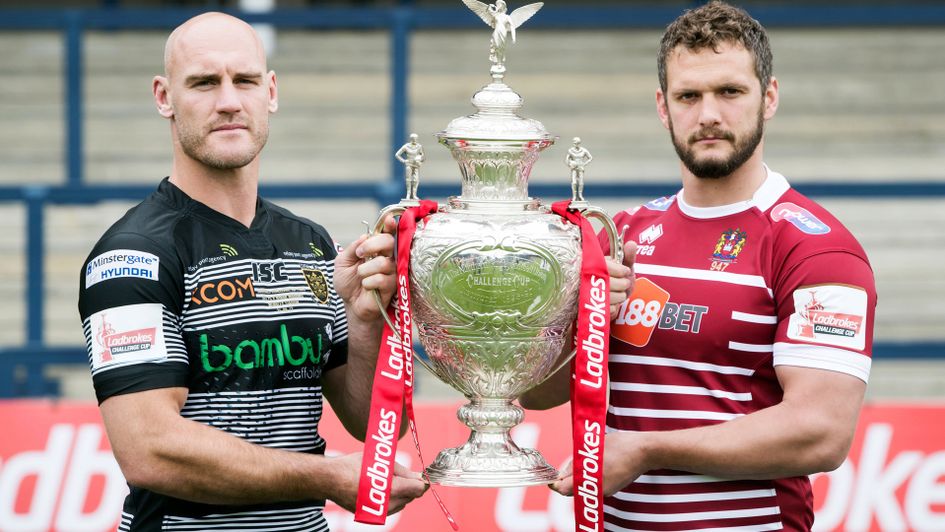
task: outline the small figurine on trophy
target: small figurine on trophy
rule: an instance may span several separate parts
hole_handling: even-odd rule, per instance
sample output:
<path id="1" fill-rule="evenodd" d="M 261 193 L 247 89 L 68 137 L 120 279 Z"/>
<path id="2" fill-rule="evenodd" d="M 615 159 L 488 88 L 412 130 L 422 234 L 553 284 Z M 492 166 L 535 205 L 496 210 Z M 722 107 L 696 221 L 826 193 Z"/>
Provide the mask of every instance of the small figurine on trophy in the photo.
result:
<path id="1" fill-rule="evenodd" d="M 419 171 L 421 166 L 425 159 L 422 145 L 417 142 L 418 136 L 415 132 L 409 136 L 409 142 L 405 143 L 395 154 L 395 158 L 405 165 L 406 194 L 401 203 L 403 205 L 419 205 L 419 200 L 417 193 L 419 182 Z"/>
<path id="2" fill-rule="evenodd" d="M 593 157 L 589 151 L 581 145 L 581 139 L 578 137 L 574 137 L 572 146 L 568 151 L 566 157 L 566 162 L 570 170 L 572 193 L 572 197 L 571 208 L 582 208 L 587 206 L 583 193 L 584 181 L 584 167 L 592 161 Z"/>
<path id="3" fill-rule="evenodd" d="M 507 42 L 510 34 L 513 44 L 516 39 L 515 30 L 531 17 L 543 6 L 542 2 L 533 3 L 514 10 L 511 14 L 507 13 L 507 7 L 504 0 L 496 0 L 495 4 L 486 4 L 477 0 L 462 0 L 464 4 L 494 29 L 490 50 L 490 59 L 495 66 L 500 67 L 504 72 L 504 65 L 506 57 Z"/>

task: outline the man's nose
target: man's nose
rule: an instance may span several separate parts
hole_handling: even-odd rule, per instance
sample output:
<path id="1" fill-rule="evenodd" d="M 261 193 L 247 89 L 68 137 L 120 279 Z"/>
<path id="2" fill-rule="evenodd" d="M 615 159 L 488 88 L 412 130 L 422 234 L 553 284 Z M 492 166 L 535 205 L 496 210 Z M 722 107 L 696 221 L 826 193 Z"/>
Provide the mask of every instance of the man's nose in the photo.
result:
<path id="1" fill-rule="evenodd" d="M 216 105 L 217 111 L 221 113 L 234 113 L 240 111 L 242 107 L 238 89 L 230 80 L 220 84 Z"/>
<path id="2" fill-rule="evenodd" d="M 714 126 L 720 124 L 721 120 L 720 103 L 715 95 L 711 94 L 707 94 L 702 97 L 700 101 L 699 118 L 699 123 L 701 127 Z"/>

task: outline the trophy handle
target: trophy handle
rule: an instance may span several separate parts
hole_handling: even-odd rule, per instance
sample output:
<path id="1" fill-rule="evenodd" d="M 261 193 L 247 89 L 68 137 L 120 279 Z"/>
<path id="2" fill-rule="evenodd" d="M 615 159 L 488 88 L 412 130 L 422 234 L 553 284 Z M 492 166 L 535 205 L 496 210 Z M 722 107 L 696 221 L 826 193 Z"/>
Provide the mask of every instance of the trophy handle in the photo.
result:
<path id="1" fill-rule="evenodd" d="M 384 222 L 388 215 L 397 216 L 406 211 L 407 207 L 400 204 L 389 205 L 381 210 L 374 224 L 370 229 L 369 236 L 375 235 L 382 231 L 384 226 Z M 371 292 L 383 318 L 392 331 L 396 334 L 398 329 L 391 321 L 381 300 L 380 294 L 377 289 L 372 289 Z M 396 240 L 395 242 L 395 254 L 396 252 Z"/>
<path id="2" fill-rule="evenodd" d="M 597 207 L 589 206 L 581 212 L 587 218 L 595 218 L 601 222 L 605 231 L 607 232 L 609 239 L 609 245 L 612 258 L 619 263 L 622 263 L 624 258 L 623 245 L 623 235 L 619 233 L 616 226 L 613 221 L 607 214 Z"/>
<path id="3" fill-rule="evenodd" d="M 398 216 L 404 213 L 411 205 L 402 203 L 390 205 L 381 210 L 374 225 L 370 230 L 369 235 L 373 236 L 378 233 L 383 229 L 385 220 L 389 215 L 394 216 Z M 371 292 L 384 320 L 393 333 L 399 338 L 398 328 L 391 320 L 382 301 L 378 290 L 372 288 Z M 431 366 L 411 349 L 414 354 L 414 359 L 430 372 L 435 375 L 437 374 Z M 396 240 L 395 242 L 395 257 L 396 255 Z"/>
<path id="4" fill-rule="evenodd" d="M 610 254 L 613 259 L 622 264 L 624 258 L 623 245 L 623 235 L 619 233 L 616 226 L 611 218 L 603 211 L 597 207 L 593 206 L 581 207 L 582 215 L 587 218 L 594 218 L 600 221 L 608 235 L 609 240 Z M 564 357 L 545 378 L 538 382 L 536 386 L 544 382 L 559 371 L 573 359 L 578 349 L 575 347 L 568 356 Z"/>

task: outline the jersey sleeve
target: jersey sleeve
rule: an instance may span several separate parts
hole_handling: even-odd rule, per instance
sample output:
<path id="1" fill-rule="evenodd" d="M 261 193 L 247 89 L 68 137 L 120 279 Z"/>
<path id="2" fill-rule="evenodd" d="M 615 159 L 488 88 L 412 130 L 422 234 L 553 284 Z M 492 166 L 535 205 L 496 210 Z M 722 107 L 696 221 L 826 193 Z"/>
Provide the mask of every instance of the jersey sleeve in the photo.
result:
<path id="1" fill-rule="evenodd" d="M 873 273 L 867 261 L 857 254 L 843 251 L 829 251 L 810 256 L 802 260 L 788 272 L 775 288 L 775 298 L 778 303 L 778 324 L 773 352 L 773 365 L 787 365 L 825 369 L 849 374 L 867 382 L 870 372 L 875 310 L 877 298 Z"/>
<path id="2" fill-rule="evenodd" d="M 159 388 L 187 386 L 188 359 L 182 335 L 180 317 L 183 293 L 182 271 L 177 257 L 147 237 L 131 233 L 119 233 L 107 236 L 97 244 L 83 266 L 80 278 L 79 311 L 85 337 L 94 387 L 99 403 L 112 396 Z"/>

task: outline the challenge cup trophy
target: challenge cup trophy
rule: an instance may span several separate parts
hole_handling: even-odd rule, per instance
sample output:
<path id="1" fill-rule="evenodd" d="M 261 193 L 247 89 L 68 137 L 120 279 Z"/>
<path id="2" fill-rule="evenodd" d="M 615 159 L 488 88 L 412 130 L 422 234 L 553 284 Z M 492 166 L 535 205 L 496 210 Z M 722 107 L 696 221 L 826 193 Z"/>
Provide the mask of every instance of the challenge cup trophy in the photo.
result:
<path id="1" fill-rule="evenodd" d="M 543 4 L 530 4 L 507 15 L 504 1 L 490 6 L 474 0 L 462 1 L 495 29 L 490 50 L 492 82 L 473 95 L 474 114 L 454 119 L 437 137 L 459 164 L 462 180 L 461 194 L 417 224 L 409 259 L 412 318 L 428 357 L 427 369 L 470 399 L 458 412 L 458 418 L 472 430 L 466 444 L 441 451 L 425 472 L 431 482 L 450 486 L 504 487 L 546 484 L 555 480 L 557 473 L 536 450 L 517 447 L 509 431 L 524 419 L 523 410 L 512 402 L 571 360 L 561 353 L 571 345 L 577 311 L 582 258 L 581 230 L 528 195 L 527 180 L 540 152 L 557 140 L 540 122 L 518 116 L 524 100 L 504 82 L 507 38 Z M 415 194 L 422 151 L 413 135 L 396 156 L 405 163 L 408 191 L 401 203 L 383 208 L 373 230 L 380 231 L 387 215 L 397 215 L 420 202 Z M 601 222 L 608 233 L 612 252 L 619 260 L 623 245 L 610 217 L 583 201 L 583 182 L 572 183 L 572 208 Z M 583 181 L 583 167 L 591 158 L 586 149 L 571 165 L 572 180 Z"/>

